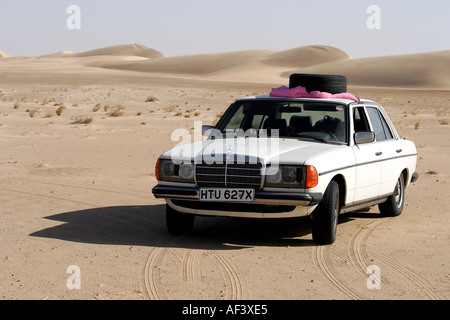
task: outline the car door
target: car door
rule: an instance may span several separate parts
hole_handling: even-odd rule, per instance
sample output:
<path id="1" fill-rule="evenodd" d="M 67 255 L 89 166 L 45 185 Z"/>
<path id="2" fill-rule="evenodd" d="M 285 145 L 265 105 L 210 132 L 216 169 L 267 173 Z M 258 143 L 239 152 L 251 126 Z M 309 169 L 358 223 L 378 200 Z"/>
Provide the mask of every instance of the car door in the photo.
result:
<path id="1" fill-rule="evenodd" d="M 378 146 L 381 153 L 382 163 L 382 167 L 380 187 L 380 196 L 388 195 L 392 193 L 402 170 L 402 155 L 404 151 L 402 147 L 402 142 L 398 140 L 395 134 L 391 129 L 383 113 L 377 107 L 367 107 L 366 109 L 369 116 L 372 127 L 375 133 Z"/>
<path id="2" fill-rule="evenodd" d="M 377 141 L 359 144 L 353 143 L 353 149 L 356 166 L 356 177 L 353 202 L 355 203 L 364 201 L 370 199 L 374 199 L 378 197 L 380 193 L 380 188 L 382 173 L 382 151 Z M 365 108 L 364 106 L 356 106 L 353 110 L 353 138 L 357 132 L 368 132 L 372 131 Z"/>

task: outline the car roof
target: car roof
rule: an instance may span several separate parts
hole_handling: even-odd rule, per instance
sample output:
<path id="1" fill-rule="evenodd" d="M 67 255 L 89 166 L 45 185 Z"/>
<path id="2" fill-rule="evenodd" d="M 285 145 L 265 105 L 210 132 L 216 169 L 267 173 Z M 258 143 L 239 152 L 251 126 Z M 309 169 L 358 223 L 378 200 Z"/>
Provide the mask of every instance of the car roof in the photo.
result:
<path id="1" fill-rule="evenodd" d="M 283 101 L 313 102 L 332 102 L 349 105 L 348 104 L 356 103 L 355 101 L 348 99 L 334 99 L 312 98 L 300 98 L 278 97 L 273 97 L 269 95 L 261 95 L 257 96 L 252 96 L 241 98 L 235 101 L 241 101 L 262 100 Z"/>

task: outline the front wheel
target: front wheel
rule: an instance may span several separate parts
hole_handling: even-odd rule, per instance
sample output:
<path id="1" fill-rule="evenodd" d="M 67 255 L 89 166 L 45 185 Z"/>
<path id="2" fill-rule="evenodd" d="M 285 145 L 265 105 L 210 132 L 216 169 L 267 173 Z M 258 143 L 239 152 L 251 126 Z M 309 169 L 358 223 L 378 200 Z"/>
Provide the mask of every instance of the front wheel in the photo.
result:
<path id="1" fill-rule="evenodd" d="M 385 202 L 379 205 L 379 209 L 382 216 L 389 217 L 393 217 L 398 216 L 402 213 L 404 205 L 405 195 L 405 183 L 403 174 L 401 174 L 396 184 L 394 192 Z"/>
<path id="2" fill-rule="evenodd" d="M 185 214 L 181 213 L 173 209 L 166 203 L 166 223 L 168 231 L 172 234 L 177 235 L 183 235 L 188 233 L 192 230 L 195 218 L 195 215 Z"/>
<path id="3" fill-rule="evenodd" d="M 325 192 L 322 202 L 318 206 L 313 213 L 312 218 L 312 234 L 314 242 L 320 245 L 326 245 L 334 243 L 336 238 L 338 219 L 340 209 L 339 204 L 339 184 L 335 181 L 331 181 Z"/>

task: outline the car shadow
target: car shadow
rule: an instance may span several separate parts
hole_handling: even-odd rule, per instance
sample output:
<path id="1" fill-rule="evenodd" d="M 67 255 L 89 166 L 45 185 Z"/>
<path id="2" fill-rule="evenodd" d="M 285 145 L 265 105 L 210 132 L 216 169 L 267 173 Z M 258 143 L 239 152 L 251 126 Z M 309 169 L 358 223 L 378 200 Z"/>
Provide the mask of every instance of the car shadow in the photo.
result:
<path id="1" fill-rule="evenodd" d="M 83 243 L 110 245 L 173 247 L 193 249 L 222 250 L 264 246 L 280 247 L 293 246 L 317 246 L 312 240 L 311 229 L 311 222 L 310 218 L 292 219 L 249 219 L 197 216 L 193 230 L 189 235 L 177 236 L 168 233 L 165 220 L 165 205 L 148 205 L 146 206 L 118 206 L 95 208 L 61 213 L 45 217 L 49 220 L 63 223 L 34 232 L 29 236 Z M 344 224 L 357 218 L 376 218 L 377 214 L 367 213 L 354 213 L 339 216 L 339 225 Z"/>
<path id="2" fill-rule="evenodd" d="M 269 220 L 214 217 L 205 217 L 197 216 L 192 233 L 182 236 L 176 236 L 167 232 L 165 221 L 165 205 L 150 205 L 146 206 L 118 206 L 95 208 L 61 213 L 45 217 L 48 220 L 62 222 L 56 225 L 31 233 L 30 236 L 35 237 L 55 239 L 74 242 L 95 244 L 110 245 L 147 246 L 166 247 L 177 247 L 195 249 L 224 250 L 260 246 L 315 246 L 312 240 L 310 219 Z"/>

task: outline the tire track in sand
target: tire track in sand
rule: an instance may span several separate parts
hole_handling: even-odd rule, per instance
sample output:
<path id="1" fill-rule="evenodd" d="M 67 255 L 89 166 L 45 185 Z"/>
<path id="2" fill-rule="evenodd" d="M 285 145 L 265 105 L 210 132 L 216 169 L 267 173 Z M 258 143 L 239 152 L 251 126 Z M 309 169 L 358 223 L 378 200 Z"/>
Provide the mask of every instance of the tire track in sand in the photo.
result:
<path id="1" fill-rule="evenodd" d="M 237 271 L 227 259 L 217 252 L 212 250 L 207 250 L 189 249 L 184 255 L 174 248 L 162 248 L 156 247 L 151 250 L 144 266 L 143 274 L 144 284 L 150 300 L 167 300 L 168 298 L 164 291 L 164 284 L 161 275 L 161 266 L 166 255 L 167 254 L 171 255 L 175 263 L 180 274 L 172 276 L 180 278 L 183 281 L 191 282 L 202 281 L 201 269 L 202 257 L 206 256 L 210 257 L 220 272 L 225 284 L 225 295 L 224 299 L 229 300 L 238 300 L 243 298 L 243 287 Z"/>
<path id="2" fill-rule="evenodd" d="M 411 283 L 418 288 L 420 292 L 424 292 L 427 297 L 432 300 L 446 300 L 440 294 L 431 289 L 427 281 L 410 269 L 404 266 L 398 262 L 380 253 L 370 250 L 367 252 L 365 245 L 371 233 L 378 227 L 385 222 L 389 221 L 394 218 L 384 218 L 379 220 L 373 221 L 359 227 L 359 228 L 353 235 L 349 242 L 348 248 L 348 252 L 351 260 L 356 269 L 367 279 L 367 269 L 369 266 L 365 261 L 369 260 L 371 257 L 386 264 L 388 266 L 397 271 Z M 385 283 L 381 277 L 381 284 Z"/>
<path id="3" fill-rule="evenodd" d="M 370 234 L 379 226 L 385 222 L 387 218 L 383 218 L 383 219 L 372 221 L 364 225 L 360 226 L 358 230 L 354 233 L 350 239 L 348 246 L 348 254 L 353 265 L 358 272 L 365 278 L 367 278 L 367 274 L 366 272 L 369 265 L 365 261 L 370 258 L 367 254 L 365 249 L 367 240 Z"/>
<path id="4" fill-rule="evenodd" d="M 340 281 L 338 276 L 333 270 L 330 266 L 327 260 L 327 252 L 331 246 L 319 246 L 314 250 L 316 251 L 314 256 L 317 263 L 320 269 L 328 280 L 332 283 L 333 286 L 353 300 L 363 300 L 360 296 L 348 287 L 341 281 Z"/>

